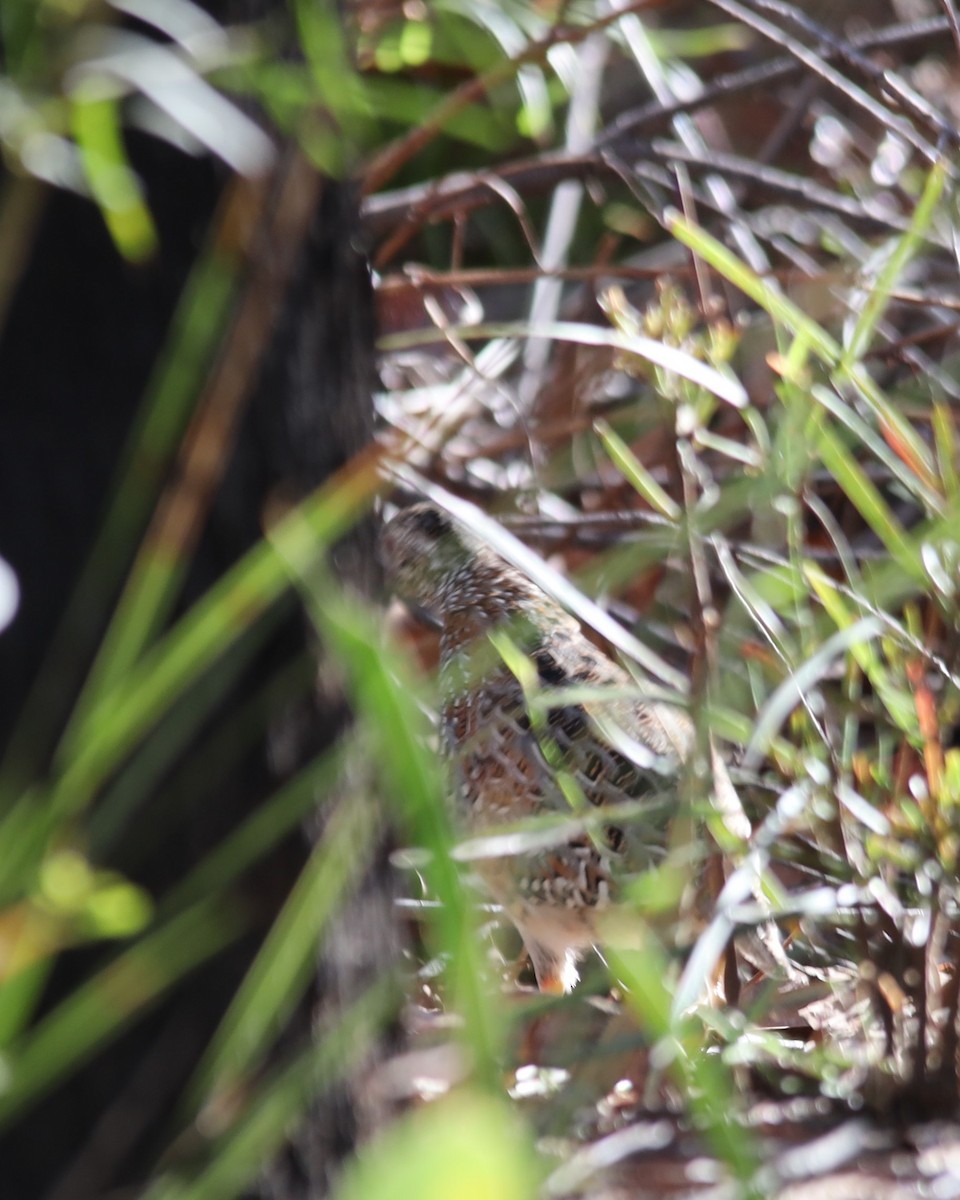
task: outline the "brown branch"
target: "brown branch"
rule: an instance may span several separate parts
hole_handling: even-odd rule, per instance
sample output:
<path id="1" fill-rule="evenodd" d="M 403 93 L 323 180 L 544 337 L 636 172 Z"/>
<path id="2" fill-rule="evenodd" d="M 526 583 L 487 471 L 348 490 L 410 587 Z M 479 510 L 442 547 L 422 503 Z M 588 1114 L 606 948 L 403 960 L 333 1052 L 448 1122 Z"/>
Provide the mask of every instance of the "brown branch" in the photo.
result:
<path id="1" fill-rule="evenodd" d="M 621 114 L 613 123 L 598 144 L 609 144 L 630 133 L 664 126 L 679 113 L 691 113 L 737 95 L 793 79 L 803 74 L 805 66 L 792 57 L 782 56 L 774 59 L 717 77 L 694 98 L 679 100 L 667 107 L 655 101 Z M 931 18 L 921 21 L 896 24 L 881 30 L 868 32 L 851 38 L 849 44 L 861 52 L 880 49 L 903 48 L 942 37 L 948 28 L 945 18 Z M 823 60 L 830 61 L 838 53 L 827 46 L 822 52 Z"/>
<path id="2" fill-rule="evenodd" d="M 932 164 L 939 158 L 937 148 L 921 137 L 910 121 L 891 111 L 831 66 L 824 54 L 803 44 L 738 0 L 710 0 L 711 4 L 786 50 L 807 68 L 847 98 L 852 104 L 871 115 L 881 126 L 895 132 Z"/>

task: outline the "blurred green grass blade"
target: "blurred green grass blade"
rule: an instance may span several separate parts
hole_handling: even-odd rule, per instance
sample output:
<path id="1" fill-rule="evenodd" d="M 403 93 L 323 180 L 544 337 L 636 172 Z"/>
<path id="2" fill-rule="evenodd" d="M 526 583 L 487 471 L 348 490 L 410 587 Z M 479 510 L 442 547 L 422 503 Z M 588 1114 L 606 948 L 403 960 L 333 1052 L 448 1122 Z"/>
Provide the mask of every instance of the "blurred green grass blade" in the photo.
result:
<path id="1" fill-rule="evenodd" d="M 336 1025 L 322 1034 L 316 1045 L 303 1050 L 292 1062 L 274 1072 L 247 1095 L 246 1102 L 227 1130 L 211 1141 L 208 1156 L 199 1168 L 170 1169 L 143 1193 L 143 1200 L 236 1200 L 295 1131 L 307 1111 L 310 1099 L 347 1072 L 355 1061 L 364 1059 L 384 1025 L 393 1017 L 396 1004 L 393 989 L 376 985 L 352 1004 Z"/>
<path id="2" fill-rule="evenodd" d="M 702 535 L 707 536 L 714 531 L 727 529 L 736 521 L 757 512 L 761 506 L 768 505 L 783 493 L 783 482 L 775 471 L 769 471 L 757 476 L 737 471 L 730 473 L 730 478 L 721 483 L 718 496 L 712 500 L 710 506 L 697 511 L 698 526 Z"/>
<path id="3" fill-rule="evenodd" d="M 0 986 L 0 1047 L 6 1047 L 25 1027 L 34 1011 L 53 966 L 52 956 L 34 963 L 7 977 Z"/>
<path id="4" fill-rule="evenodd" d="M 369 82 L 356 72 L 341 16 L 336 5 L 329 0 L 293 0 L 292 8 L 301 47 L 305 54 L 315 101 L 328 111 L 329 120 L 299 123 L 298 135 L 301 147 L 318 167 L 335 178 L 343 178 L 354 166 L 361 148 L 371 140 L 368 119 L 371 110 Z"/>
<path id="5" fill-rule="evenodd" d="M 878 653 L 874 639 L 876 633 L 884 632 L 879 624 L 871 637 L 859 634 L 850 641 L 847 649 L 853 659 L 867 677 L 896 726 L 916 742 L 920 737 L 915 702 L 910 692 L 897 687 L 890 669 Z M 847 601 L 823 570 L 808 562 L 803 568 L 809 584 L 838 630 L 847 632 L 862 625 L 862 621 L 850 609 Z"/>
<path id="6" fill-rule="evenodd" d="M 161 920 L 223 890 L 245 870 L 260 859 L 295 828 L 333 783 L 342 756 L 338 749 L 320 756 L 256 810 L 244 823 L 221 843 L 178 885 L 164 899 L 157 914 Z M 0 992 L 0 1045 L 6 1044 L 12 1035 L 23 1027 L 37 999 L 37 988 L 31 988 L 21 997 L 22 986 L 37 970 L 31 967 L 3 985 Z M 50 963 L 45 963 L 39 978 L 41 985 Z M 231 728 L 230 736 L 235 738 L 237 732 Z"/>
<path id="7" fill-rule="evenodd" d="M 573 582 L 585 595 L 595 595 L 605 589 L 615 592 L 619 589 L 631 585 L 641 573 L 651 566 L 661 563 L 676 550 L 676 534 L 672 527 L 662 525 L 640 532 L 634 540 L 599 551 L 583 566 L 576 571 Z"/>
<path id="8" fill-rule="evenodd" d="M 839 629 L 798 666 L 792 669 L 769 697 L 757 715 L 746 753 L 747 759 L 757 759 L 765 755 L 774 736 L 794 710 L 805 701 L 836 660 L 852 650 L 857 643 L 865 643 L 879 632 L 879 623 L 872 617 L 864 617 Z"/>
<path id="9" fill-rule="evenodd" d="M 450 957 L 453 1006 L 463 1014 L 476 1070 L 487 1083 L 496 1084 L 503 1027 L 483 983 L 482 959 L 474 915 L 463 888 L 457 866 L 451 856 L 452 836 L 434 754 L 422 745 L 414 689 L 400 685 L 408 673 L 378 646 L 372 629 L 357 629 L 354 609 L 333 613 L 328 609 L 318 622 L 320 630 L 336 644 L 351 673 L 351 686 L 367 726 L 377 733 L 384 788 L 394 797 L 412 835 L 431 852 L 431 861 L 422 871 L 441 903 L 433 942 Z"/>
<path id="10" fill-rule="evenodd" d="M 371 847 L 371 832 L 379 823 L 373 804 L 357 792 L 346 797 L 329 817 L 322 836 L 270 930 L 216 1032 L 186 1092 L 186 1103 L 192 1109 L 230 1093 L 256 1071 L 303 995 L 315 971 L 317 946 L 324 928 L 351 883 L 355 881 L 368 860 Z"/>
<path id="11" fill-rule="evenodd" d="M 233 297 L 238 262 L 227 263 L 214 251 L 196 280 L 192 280 L 183 310 L 181 336 L 174 339 L 175 358 L 166 356 L 148 398 L 148 416 L 134 458 L 134 462 L 160 450 L 164 458 L 172 454 L 176 439 L 199 391 L 202 373 L 221 335 Z M 159 618 L 187 567 L 170 548 L 153 545 L 142 547 L 122 593 L 76 709 L 81 715 L 102 691 L 122 677 L 158 630 Z"/>
<path id="12" fill-rule="evenodd" d="M 739 1118 L 738 1090 L 731 1071 L 716 1051 L 710 1052 L 705 1045 L 705 1031 L 695 1018 L 686 1016 L 674 1021 L 672 1014 L 672 998 L 667 984 L 670 974 L 666 957 L 652 939 L 642 950 L 619 951 L 608 947 L 612 971 L 626 984 L 625 1000 L 649 1034 L 660 1041 L 654 1053 L 681 1088 L 687 1109 L 719 1158 L 724 1161 L 739 1184 L 741 1197 L 759 1200 L 764 1193 L 757 1190 L 754 1180 L 759 1162 L 756 1147 L 748 1127 Z"/>
<path id="13" fill-rule="evenodd" d="M 751 446 L 746 445 L 731 438 L 716 434 L 706 429 L 702 428 L 696 431 L 694 439 L 697 447 L 714 451 L 753 471 L 759 470 L 763 461 L 761 454 Z"/>
<path id="14" fill-rule="evenodd" d="M 918 549 L 909 538 L 876 487 L 870 480 L 863 469 L 833 430 L 825 426 L 821 429 L 818 451 L 821 459 L 844 493 L 889 552 L 907 574 L 918 583 L 926 579 Z"/>
<path id="15" fill-rule="evenodd" d="M 867 562 L 863 567 L 863 578 L 864 590 L 871 603 L 878 609 L 889 610 L 898 608 L 902 601 L 926 590 L 927 584 L 919 586 L 914 574 L 906 575 L 897 561 Z M 956 540 L 957 530 L 960 526 L 960 497 L 948 506 L 942 517 L 922 523 L 911 529 L 911 537 L 918 548 L 928 541 L 934 545 Z"/>
<path id="16" fill-rule="evenodd" d="M 335 748 L 321 754 L 301 770 L 277 792 L 266 800 L 163 898 L 159 910 L 161 914 L 175 912 L 205 897 L 220 892 L 285 838 L 311 811 L 334 784 L 343 764 L 344 751 Z"/>
<path id="17" fill-rule="evenodd" d="M 594 423 L 594 428 L 611 460 L 637 492 L 649 503 L 654 510 L 671 521 L 679 522 L 683 515 L 680 507 L 658 483 L 639 461 L 621 437 L 603 420 Z"/>
<path id="18" fill-rule="evenodd" d="M 817 463 L 816 450 L 820 430 L 826 419 L 826 412 L 820 405 L 810 405 L 806 388 L 785 378 L 775 390 L 781 404 L 781 415 L 776 424 L 766 475 L 775 490 L 771 493 L 779 498 L 800 492 Z M 798 345 L 799 339 L 795 339 L 794 345 Z"/>
<path id="19" fill-rule="evenodd" d="M 927 446 L 910 424 L 893 406 L 870 375 L 861 364 L 853 364 L 847 372 L 837 372 L 837 383 L 842 384 L 848 383 L 856 388 L 861 397 L 874 412 L 885 436 L 897 452 L 928 488 L 937 490 L 937 482 L 933 459 Z"/>
<path id="20" fill-rule="evenodd" d="M 125 258 L 134 263 L 141 263 L 153 256 L 158 249 L 158 236 L 138 180 L 128 162 L 123 143 L 117 102 L 110 98 L 103 98 L 81 85 L 72 95 L 71 124 L 87 181 L 116 247 Z"/>
<path id="21" fill-rule="evenodd" d="M 279 522 L 271 534 L 272 542 L 261 541 L 213 586 L 159 643 L 83 718 L 71 726 L 59 751 L 56 765 L 59 776 L 52 790 L 53 814 L 67 815 L 81 809 L 136 743 L 235 642 L 241 633 L 256 623 L 288 587 L 290 562 L 305 571 L 322 558 L 328 546 L 345 532 L 379 486 L 374 470 L 359 470 L 323 488 Z"/>
<path id="22" fill-rule="evenodd" d="M 415 127 L 422 122 L 438 107 L 445 93 L 427 87 L 421 82 L 412 83 L 402 79 L 381 76 L 371 78 L 365 85 L 369 101 L 374 112 L 385 121 Z M 445 122 L 443 132 L 447 137 L 492 153 L 501 153 L 517 140 L 517 132 L 513 122 L 507 120 L 502 110 L 486 108 L 479 103 L 465 107 L 450 116 Z"/>
<path id="23" fill-rule="evenodd" d="M 868 290 L 866 300 L 842 356 L 840 367 L 845 372 L 850 370 L 868 351 L 874 336 L 876 326 L 881 319 L 889 301 L 890 294 L 906 266 L 917 251 L 933 219 L 948 177 L 945 160 L 940 160 L 929 171 L 921 196 L 914 208 L 908 230 L 899 239 L 881 271 Z"/>
<path id="24" fill-rule="evenodd" d="M 230 650 L 192 690 L 187 704 L 178 704 L 137 749 L 98 798 L 86 823 L 86 837 L 92 859 L 106 860 L 148 794 L 156 794 L 160 804 L 175 823 L 184 804 L 205 802 L 217 779 L 229 775 L 249 748 L 267 731 L 275 714 L 309 693 L 316 680 L 315 661 L 307 652 L 293 659 L 231 712 L 229 721 L 217 722 L 204 733 L 202 751 L 189 754 L 190 742 L 196 740 L 198 726 L 225 693 L 255 647 L 262 643 L 257 634 L 273 632 L 269 615 L 253 632 L 253 645 Z M 163 797 L 171 789 L 176 789 L 177 805 L 165 805 Z M 174 767 L 174 757 L 181 750 L 187 751 L 184 761 Z"/>
<path id="25" fill-rule="evenodd" d="M 236 644 L 241 633 L 256 623 L 287 588 L 290 561 L 306 569 L 324 554 L 324 548 L 345 531 L 379 485 L 373 456 L 317 493 L 275 527 L 275 545 L 283 548 L 283 560 L 265 540 L 250 550 L 104 698 L 91 712 L 71 725 L 55 765 L 57 773 L 48 788 L 28 790 L 0 822 L 0 894 L 16 894 L 39 862 L 45 846 L 60 824 L 83 810 L 106 780 L 206 671 Z"/>
<path id="26" fill-rule="evenodd" d="M 48 795 L 41 785 L 26 789 L 0 822 L 0 906 L 16 903 L 32 887 L 45 855 L 51 845 L 60 826 L 61 816 L 52 809 Z"/>
<path id="27" fill-rule="evenodd" d="M 39 771 L 49 754 L 51 712 L 58 713 L 49 696 L 62 686 L 62 673 L 90 651 L 88 629 L 95 628 L 116 582 L 120 579 L 173 454 L 227 312 L 236 275 L 236 261 L 218 241 L 200 257 L 181 296 L 166 345 L 127 441 L 107 514 L 40 673 L 25 704 L 0 768 L 0 812 L 7 808 L 21 788 Z M 115 681 L 131 660 L 127 650 L 107 648 L 102 665 L 94 668 L 94 679 L 103 670 L 102 683 Z M 141 641 L 135 640 L 135 652 L 139 652 Z"/>
<path id="28" fill-rule="evenodd" d="M 177 982 L 240 935 L 243 926 L 239 911 L 206 901 L 186 911 L 144 937 L 72 993 L 17 1042 L 6 1049 L 5 1064 L 7 1073 L 0 1091 L 0 1128 L 4 1127 L 84 1063 L 159 1000 Z"/>
<path id="29" fill-rule="evenodd" d="M 677 28 L 654 28 L 649 31 L 649 42 L 658 57 L 665 60 L 710 57 L 720 53 L 743 51 L 749 47 L 754 37 L 753 32 L 742 23 L 726 23 L 689 29 Z"/>
<path id="30" fill-rule="evenodd" d="M 495 1087 L 503 1029 L 483 982 L 483 966 L 475 920 L 451 852 L 453 838 L 444 793 L 444 777 L 436 754 L 424 744 L 427 731 L 418 705 L 417 692 L 407 665 L 385 645 L 373 614 L 335 589 L 319 572 L 308 573 L 291 560 L 290 573 L 304 592 L 307 606 L 324 640 L 344 666 L 356 711 L 374 746 L 385 793 L 395 800 L 399 815 L 416 843 L 431 852 L 422 872 L 440 902 L 435 930 L 427 933 L 439 950 L 450 956 L 453 1004 L 463 1015 L 477 1073 Z"/>
<path id="31" fill-rule="evenodd" d="M 215 637 L 209 637 L 210 625 L 188 626 L 182 642 L 174 635 L 171 657 L 164 657 L 166 643 L 144 661 L 141 673 L 131 673 L 118 687 L 108 692 L 106 702 L 95 710 L 83 725 L 76 756 L 57 763 L 60 773 L 48 789 L 32 789 L 25 794 L 0 823 L 0 880 L 5 884 L 28 868 L 27 851 L 37 852 L 61 823 L 83 811 L 112 774 L 128 759 L 127 774 L 116 781 L 120 792 L 109 795 L 110 806 L 101 817 L 100 833 L 112 824 L 115 831 L 137 796 L 129 794 L 132 785 L 159 774 L 195 730 L 197 716 L 212 707 L 223 692 L 210 677 L 226 661 L 227 668 L 218 681 L 224 685 L 246 665 L 268 632 L 255 626 L 259 613 L 251 613 L 249 625 L 226 623 Z M 197 707 L 177 712 L 177 706 L 189 689 Z M 30 831 L 31 821 L 43 827 Z"/>
<path id="32" fill-rule="evenodd" d="M 348 1167 L 334 1195 L 336 1200 L 503 1200 L 533 1200 L 541 1195 L 542 1168 L 535 1155 L 531 1139 L 517 1111 L 505 1099 L 470 1090 L 462 1090 L 409 1113 L 363 1150 Z"/>
<path id="33" fill-rule="evenodd" d="M 471 62 L 475 68 L 484 69 L 492 63 L 520 59 L 529 45 L 530 36 L 518 22 L 525 16 L 528 22 L 539 27 L 536 36 L 541 36 L 545 30 L 542 20 L 531 21 L 532 13 L 486 0 L 469 0 L 465 3 L 437 0 L 432 9 L 434 14 L 448 12 L 463 18 L 463 33 L 458 37 L 458 22 L 448 20 L 443 29 L 462 46 L 464 62 Z M 552 113 L 549 91 L 543 72 L 538 64 L 529 63 L 518 68 L 515 80 L 522 106 L 517 115 L 517 126 L 526 136 L 537 138 L 550 128 Z M 478 30 L 485 32 L 493 42 L 493 54 L 484 61 L 477 61 Z"/>
<path id="34" fill-rule="evenodd" d="M 0 6 L 0 32 L 4 49 L 5 71 L 14 78 L 28 70 L 41 47 L 36 36 L 37 28 L 45 23 L 41 17 L 42 10 L 35 0 L 5 0 Z"/>
<path id="35" fill-rule="evenodd" d="M 941 401 L 934 404 L 932 414 L 932 426 L 936 445 L 939 474 L 945 496 L 954 503 L 960 495 L 960 450 L 953 410 L 946 404 Z"/>
<path id="36" fill-rule="evenodd" d="M 821 360 L 832 366 L 840 360 L 840 346 L 822 327 L 779 291 L 768 284 L 723 244 L 675 210 L 668 210 L 666 214 L 667 227 L 675 238 L 702 258 L 796 337 L 800 337 Z"/>
<path id="37" fill-rule="evenodd" d="M 118 682 L 137 660 L 161 627 L 163 618 L 173 604 L 189 563 L 181 558 L 172 547 L 151 546 L 147 537 L 142 544 L 126 582 L 72 717 L 74 722 L 83 718 L 107 689 Z"/>
<path id="38" fill-rule="evenodd" d="M 819 385 L 814 385 L 809 393 L 822 407 L 844 425 L 854 436 L 858 444 L 889 470 L 893 478 L 899 482 L 922 503 L 928 512 L 940 512 L 943 508 L 943 499 L 938 491 L 928 486 L 925 478 L 919 475 L 898 455 L 889 446 L 878 433 L 867 424 L 851 406 L 847 404 L 830 389 Z"/>

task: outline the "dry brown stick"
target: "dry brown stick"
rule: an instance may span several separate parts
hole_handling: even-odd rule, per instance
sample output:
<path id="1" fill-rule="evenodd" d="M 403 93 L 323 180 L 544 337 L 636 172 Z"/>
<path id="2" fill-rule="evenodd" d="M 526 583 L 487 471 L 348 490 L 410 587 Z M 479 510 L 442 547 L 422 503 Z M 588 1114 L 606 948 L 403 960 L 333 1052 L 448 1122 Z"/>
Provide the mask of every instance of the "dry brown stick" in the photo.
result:
<path id="1" fill-rule="evenodd" d="M 294 151 L 269 190 L 263 183 L 252 197 L 249 183 L 237 180 L 223 223 L 229 237 L 231 224 L 239 220 L 249 226 L 247 250 L 251 263 L 247 284 L 213 372 L 184 438 L 173 480 L 165 492 L 143 541 L 138 562 L 161 549 L 165 557 L 185 562 L 199 536 L 205 516 L 227 464 L 239 420 L 256 379 L 323 184 L 320 176 L 299 151 Z"/>
<path id="2" fill-rule="evenodd" d="M 666 106 L 651 102 L 622 114 L 615 120 L 603 138 L 603 143 L 614 143 L 620 138 L 637 130 L 662 126 L 678 113 L 695 111 L 736 95 L 759 88 L 769 88 L 771 84 L 785 82 L 803 73 L 804 66 L 793 57 L 782 56 L 763 63 L 719 76 L 705 86 L 697 96 Z M 923 21 L 900 23 L 878 31 L 870 31 L 850 39 L 850 44 L 860 52 L 878 49 L 900 48 L 942 36 L 948 28 L 945 18 L 929 18 Z M 834 56 L 835 52 L 827 47 L 821 56 L 829 62 Z"/>
<path id="3" fill-rule="evenodd" d="M 722 175 L 727 178 L 751 182 L 772 192 L 794 197 L 810 206 L 827 210 L 855 220 L 867 220 L 903 233 L 909 228 L 909 220 L 891 213 L 885 208 L 866 199 L 850 199 L 808 178 L 736 155 L 717 151 L 706 157 L 694 155 L 680 144 L 657 138 L 652 143 L 643 145 L 636 151 L 641 157 L 656 162 L 671 163 L 677 161 Z"/>
<path id="4" fill-rule="evenodd" d="M 548 269 L 541 267 L 495 268 L 464 268 L 445 271 L 419 267 L 402 275 L 393 274 L 384 277 L 383 283 L 400 280 L 413 288 L 429 288 L 441 286 L 464 287 L 491 285 L 527 284 L 541 278 L 555 278 L 573 282 L 588 282 L 615 277 L 641 281 L 660 278 L 664 271 L 659 267 L 643 267 L 612 262 L 599 264 Z M 673 274 L 683 274 L 683 268 L 678 267 Z"/>
<path id="5" fill-rule="evenodd" d="M 835 56 L 882 91 L 913 119 L 925 125 L 940 139 L 956 142 L 960 134 L 954 125 L 894 72 L 875 64 L 848 40 L 837 36 L 823 25 L 802 12 L 794 5 L 778 0 L 747 0 L 754 9 L 772 13 L 794 24 L 808 34 L 819 39 L 821 54 L 823 48 L 829 48 Z"/>
<path id="6" fill-rule="evenodd" d="M 960 20 L 953 0 L 941 0 L 954 42 L 956 51 L 960 56 Z"/>
<path id="7" fill-rule="evenodd" d="M 709 0 L 712 5 L 751 28 L 774 43 L 782 47 L 856 106 L 870 115 L 884 128 L 897 134 L 932 164 L 939 159 L 937 148 L 921 136 L 909 120 L 892 111 L 834 68 L 823 55 L 800 42 L 738 0 Z"/>
<path id="8" fill-rule="evenodd" d="M 813 206 L 885 230 L 902 233 L 909 223 L 880 208 L 874 209 L 801 176 L 730 155 L 718 155 L 702 161 L 671 143 L 662 142 L 642 148 L 651 161 L 629 166 L 608 147 L 597 155 L 571 156 L 555 153 L 504 165 L 498 174 L 523 193 L 548 190 L 563 180 L 618 176 L 629 186 L 639 176 L 673 192 L 673 179 L 658 165 L 683 157 L 689 164 L 713 170 L 730 178 L 752 182 L 774 193 L 796 197 Z M 368 233 L 375 237 L 399 220 L 399 224 L 375 256 L 375 264 L 382 268 L 427 223 L 447 219 L 488 203 L 491 195 L 483 176 L 458 172 L 439 180 L 368 199 L 364 206 L 364 224 Z M 712 212 L 716 208 L 709 196 L 697 194 L 698 205 Z M 748 219 L 748 214 L 740 212 L 739 219 Z"/>
<path id="9" fill-rule="evenodd" d="M 441 180 L 366 199 L 364 207 L 365 224 L 375 236 L 401 216 L 404 222 L 377 255 L 378 264 L 386 262 L 414 235 L 424 221 L 444 219 L 489 202 L 493 175 L 458 173 Z M 598 140 L 598 148 L 616 144 L 638 129 L 662 126 L 679 113 L 693 111 L 734 94 L 792 77 L 805 68 L 796 58 L 779 58 L 775 61 L 721 77 L 696 97 L 670 106 L 650 104 L 631 114 L 623 114 Z M 556 152 L 503 165 L 494 176 L 510 184 L 515 192 L 549 189 L 565 178 L 583 178 L 605 173 L 606 156 L 567 156 Z M 900 24 L 849 40 L 850 53 L 861 55 L 872 48 L 908 45 L 943 35 L 948 29 L 946 18 L 933 18 L 926 21 Z M 761 179 L 765 186 L 803 193 L 806 181 L 772 169 Z M 823 189 L 814 202 L 853 217 L 848 199 Z M 827 46 L 821 56 L 824 61 L 840 56 L 840 49 Z M 762 173 L 764 168 L 740 166 L 740 177 Z M 373 186 L 372 166 L 367 173 L 367 191 Z M 464 93 L 461 88 L 450 101 Z M 414 131 L 418 137 L 427 129 Z M 479 84 L 475 79 L 466 88 Z"/>

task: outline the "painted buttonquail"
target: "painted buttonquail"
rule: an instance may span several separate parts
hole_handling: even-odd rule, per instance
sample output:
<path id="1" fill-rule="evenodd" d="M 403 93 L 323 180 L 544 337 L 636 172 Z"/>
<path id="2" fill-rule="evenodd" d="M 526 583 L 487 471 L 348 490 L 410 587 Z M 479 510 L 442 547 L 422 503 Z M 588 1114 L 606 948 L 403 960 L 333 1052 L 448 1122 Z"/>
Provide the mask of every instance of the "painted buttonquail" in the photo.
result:
<path id="1" fill-rule="evenodd" d="M 530 956 L 541 991 L 568 991 L 576 982 L 578 956 L 601 939 L 597 928 L 616 897 L 618 876 L 647 868 L 664 854 L 665 831 L 676 805 L 676 773 L 694 746 L 694 727 L 685 712 L 667 705 L 622 698 L 635 685 L 631 677 L 584 636 L 578 623 L 529 579 L 433 505 L 419 504 L 400 511 L 383 530 L 383 555 L 394 594 L 439 624 L 443 743 L 455 767 L 460 819 L 467 835 L 494 832 L 498 827 L 541 814 L 574 817 L 576 809 L 637 801 L 641 809 L 641 820 L 586 829 L 581 825 L 546 846 L 477 861 L 478 872 L 516 926 Z M 534 685 L 558 701 L 535 717 L 518 677 L 491 643 L 490 635 L 504 635 L 526 655 Z M 571 687 L 620 690 L 619 698 L 608 703 L 569 703 L 559 693 Z M 736 800 L 725 822 L 739 837 L 749 836 L 749 825 Z M 715 787 L 723 764 L 714 757 Z"/>

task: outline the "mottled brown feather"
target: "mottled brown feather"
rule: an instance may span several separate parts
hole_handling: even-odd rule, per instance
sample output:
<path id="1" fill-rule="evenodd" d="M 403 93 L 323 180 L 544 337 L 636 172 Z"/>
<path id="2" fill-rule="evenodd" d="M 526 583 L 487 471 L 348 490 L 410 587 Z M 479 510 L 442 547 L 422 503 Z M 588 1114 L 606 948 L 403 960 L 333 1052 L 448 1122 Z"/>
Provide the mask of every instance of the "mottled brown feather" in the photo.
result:
<path id="1" fill-rule="evenodd" d="M 394 593 L 441 626 L 442 724 L 445 746 L 454 765 L 461 822 L 467 834 L 489 833 L 503 824 L 546 813 L 571 815 L 571 803 L 557 782 L 558 771 L 565 773 L 592 807 L 636 800 L 650 802 L 651 820 L 621 828 L 611 825 L 597 834 L 580 831 L 545 849 L 478 861 L 479 873 L 519 929 L 543 991 L 568 990 L 576 980 L 576 959 L 597 940 L 597 914 L 615 900 L 618 875 L 647 867 L 662 855 L 664 835 L 675 800 L 675 775 L 681 761 L 691 752 L 695 734 L 687 714 L 667 705 L 622 699 L 605 705 L 557 703 L 539 723 L 532 719 L 521 685 L 492 646 L 487 635 L 505 631 L 529 657 L 541 688 L 560 691 L 573 685 L 630 689 L 632 678 L 584 636 L 577 622 L 531 581 L 433 506 L 422 504 L 401 511 L 385 528 L 382 547 Z M 618 730 L 649 753 L 649 764 L 639 765 L 615 747 Z"/>

